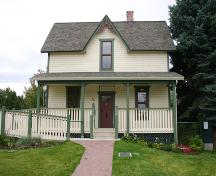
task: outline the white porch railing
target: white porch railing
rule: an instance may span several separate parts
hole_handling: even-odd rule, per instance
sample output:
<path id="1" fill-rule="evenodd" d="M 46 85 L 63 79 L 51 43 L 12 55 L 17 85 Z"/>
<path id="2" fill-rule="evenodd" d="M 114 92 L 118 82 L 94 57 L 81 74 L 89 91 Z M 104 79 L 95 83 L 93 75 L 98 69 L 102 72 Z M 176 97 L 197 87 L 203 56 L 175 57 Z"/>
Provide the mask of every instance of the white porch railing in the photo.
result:
<path id="1" fill-rule="evenodd" d="M 81 120 L 81 109 L 79 108 L 42 108 L 38 110 L 38 113 L 43 114 L 51 115 L 54 116 L 67 117 L 68 112 L 71 116 L 71 120 L 74 122 L 72 123 L 71 124 L 71 132 L 75 132 L 80 133 L 81 128 L 79 120 L 80 122 Z M 90 117 L 92 110 L 91 108 L 84 108 L 84 127 L 85 133 L 89 133 L 90 129 Z M 34 113 L 37 113 L 37 109 L 32 109 L 33 114 Z"/>
<path id="2" fill-rule="evenodd" d="M 30 134 L 33 136 L 38 136 L 45 139 L 64 139 L 69 138 L 71 134 L 83 134 L 81 124 L 82 122 L 84 127 L 84 133 L 89 133 L 93 139 L 93 124 L 95 111 L 94 108 L 85 108 L 82 110 L 79 108 L 58 109 L 50 108 L 45 108 L 43 109 L 32 109 L 31 111 L 27 110 L 17 111 L 11 111 L 7 110 L 4 116 L 5 120 L 5 124 L 4 129 L 5 133 L 9 135 L 19 137 L 26 136 Z M 128 112 L 126 108 L 116 108 L 115 117 L 115 132 L 117 137 L 119 133 L 127 133 L 127 116 L 129 111 L 129 133 L 173 133 L 173 128 L 172 109 L 143 109 L 129 108 Z M 84 123 L 81 118 L 82 112 L 83 112 L 84 116 Z"/>
<path id="3" fill-rule="evenodd" d="M 35 137 L 40 137 L 44 139 L 56 139 L 54 140 L 62 139 L 66 139 L 67 135 L 67 117 L 69 116 L 70 121 L 69 122 L 70 133 L 76 133 L 81 134 L 81 108 L 56 109 L 52 109 L 40 109 L 36 110 L 36 109 L 17 111 L 11 110 L 13 111 L 7 110 L 5 113 L 5 125 L 4 130 L 6 134 L 12 136 L 21 137 L 28 136 L 30 130 L 31 135 Z M 92 108 L 84 108 L 84 133 L 90 133 L 90 127 L 92 112 Z M 29 122 L 32 125 L 29 128 Z"/>
<path id="4" fill-rule="evenodd" d="M 129 111 L 129 132 L 132 133 L 173 133 L 173 132 L 172 109 L 142 109 L 130 108 Z M 127 109 L 122 109 L 121 107 L 118 111 L 118 131 L 121 133 L 126 133 L 127 129 Z"/>
<path id="5" fill-rule="evenodd" d="M 15 112 L 7 111 L 5 115 L 5 131 L 7 135 L 9 135 L 18 137 L 27 136 L 28 130 L 28 113 L 24 112 Z"/>

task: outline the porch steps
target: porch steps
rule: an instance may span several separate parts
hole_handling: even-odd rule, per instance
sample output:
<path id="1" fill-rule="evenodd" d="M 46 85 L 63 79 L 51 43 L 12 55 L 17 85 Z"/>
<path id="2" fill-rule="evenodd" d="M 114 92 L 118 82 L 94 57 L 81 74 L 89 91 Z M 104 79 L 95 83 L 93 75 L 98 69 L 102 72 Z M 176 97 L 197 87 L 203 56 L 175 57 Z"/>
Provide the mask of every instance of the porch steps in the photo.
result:
<path id="1" fill-rule="evenodd" d="M 115 139 L 115 132 L 114 128 L 98 128 L 94 129 L 94 139 Z"/>

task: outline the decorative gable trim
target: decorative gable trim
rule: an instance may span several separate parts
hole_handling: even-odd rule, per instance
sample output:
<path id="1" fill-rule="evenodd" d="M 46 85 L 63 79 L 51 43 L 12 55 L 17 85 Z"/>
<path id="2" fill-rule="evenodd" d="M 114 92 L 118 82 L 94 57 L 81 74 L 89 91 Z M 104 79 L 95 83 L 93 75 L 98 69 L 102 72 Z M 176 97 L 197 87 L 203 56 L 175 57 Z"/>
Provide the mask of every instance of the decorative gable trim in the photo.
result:
<path id="1" fill-rule="evenodd" d="M 102 31 L 104 28 L 105 27 L 107 26 L 108 28 L 109 29 L 116 33 L 117 36 L 120 37 L 120 38 L 125 45 L 128 51 L 129 50 L 130 52 L 130 49 L 128 45 L 124 39 L 114 25 L 110 19 L 106 14 L 95 30 L 87 42 L 83 49 L 83 51 L 86 51 L 87 46 L 91 40 L 97 33 Z"/>

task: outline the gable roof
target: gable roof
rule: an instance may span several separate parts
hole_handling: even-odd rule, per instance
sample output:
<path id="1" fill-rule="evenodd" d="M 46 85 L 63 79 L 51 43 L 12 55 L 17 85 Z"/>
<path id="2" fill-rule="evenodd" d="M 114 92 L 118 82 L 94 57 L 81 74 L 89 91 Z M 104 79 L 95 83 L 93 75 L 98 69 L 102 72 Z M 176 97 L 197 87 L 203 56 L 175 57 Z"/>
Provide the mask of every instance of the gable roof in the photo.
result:
<path id="1" fill-rule="evenodd" d="M 91 39 L 100 29 L 104 24 L 109 24 L 114 32 L 120 37 L 126 46 L 128 50 L 133 51 L 141 51 L 147 50 L 149 51 L 154 50 L 158 50 L 163 51 L 161 50 L 170 51 L 175 50 L 175 46 L 171 37 L 169 29 L 165 21 L 135 21 L 129 22 L 125 21 L 121 22 L 112 22 L 106 15 L 101 22 L 83 22 L 61 23 L 55 23 L 52 28 L 41 50 L 42 53 L 50 52 L 67 51 L 84 51 L 88 44 Z"/>

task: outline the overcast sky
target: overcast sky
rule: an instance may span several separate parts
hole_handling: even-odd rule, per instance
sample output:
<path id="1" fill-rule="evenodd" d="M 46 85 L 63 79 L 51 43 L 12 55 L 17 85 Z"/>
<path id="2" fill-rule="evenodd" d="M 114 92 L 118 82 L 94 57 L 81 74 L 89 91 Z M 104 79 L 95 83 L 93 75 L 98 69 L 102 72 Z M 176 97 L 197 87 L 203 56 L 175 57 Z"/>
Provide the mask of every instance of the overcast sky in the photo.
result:
<path id="1" fill-rule="evenodd" d="M 0 88 L 4 88 L 9 87 L 16 91 L 19 95 L 23 94 L 24 86 L 29 86 L 29 78 L 40 69 L 46 70 L 47 58 L 47 54 L 41 54 L 40 50 L 54 22 L 95 21 L 101 21 L 106 13 L 112 21 L 122 21 L 126 20 L 126 10 L 134 10 L 134 20 L 141 21 L 148 20 L 146 21 L 155 20 L 157 21 L 164 20 L 168 22 L 169 15 L 168 14 L 168 5 L 173 5 L 176 0 L 107 0 L 109 1 L 101 0 L 33 0 L 1 0 L 0 3 Z"/>

